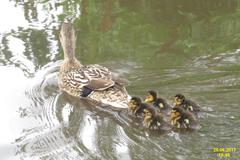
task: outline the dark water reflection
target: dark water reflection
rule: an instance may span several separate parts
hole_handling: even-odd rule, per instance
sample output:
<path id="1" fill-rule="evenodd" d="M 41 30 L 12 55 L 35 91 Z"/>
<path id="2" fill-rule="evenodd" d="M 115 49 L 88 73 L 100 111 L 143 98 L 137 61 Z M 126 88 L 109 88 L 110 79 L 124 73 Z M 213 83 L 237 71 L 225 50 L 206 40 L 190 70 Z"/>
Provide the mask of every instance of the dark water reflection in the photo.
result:
<path id="1" fill-rule="evenodd" d="M 239 5 L 238 1 L 183 1 L 145 0 L 135 1 L 120 0 L 90 1 L 82 0 L 68 1 L 62 0 L 57 2 L 51 1 L 36 1 L 26 2 L 18 0 L 0 2 L 0 15 L 4 25 L 0 25 L 0 110 L 0 124 L 1 128 L 0 137 L 0 159 L 68 159 L 72 160 L 77 159 L 159 159 L 163 160 L 208 159 L 218 159 L 217 154 L 211 150 L 215 147 L 235 147 L 238 151 L 232 155 L 232 159 L 239 159 L 239 124 L 240 65 Z M 60 23 L 67 19 L 75 19 L 74 23 L 78 36 L 77 57 L 85 64 L 97 63 L 109 67 L 118 75 L 129 80 L 130 84 L 127 88 L 131 95 L 144 96 L 149 89 L 155 89 L 170 102 L 175 94 L 180 92 L 200 103 L 205 112 L 200 122 L 202 127 L 199 131 L 180 133 L 173 132 L 166 134 L 160 134 L 147 131 L 126 116 L 125 111 L 114 111 L 102 106 L 91 104 L 85 100 L 77 100 L 59 92 L 57 85 L 58 70 L 63 57 L 58 38 Z"/>

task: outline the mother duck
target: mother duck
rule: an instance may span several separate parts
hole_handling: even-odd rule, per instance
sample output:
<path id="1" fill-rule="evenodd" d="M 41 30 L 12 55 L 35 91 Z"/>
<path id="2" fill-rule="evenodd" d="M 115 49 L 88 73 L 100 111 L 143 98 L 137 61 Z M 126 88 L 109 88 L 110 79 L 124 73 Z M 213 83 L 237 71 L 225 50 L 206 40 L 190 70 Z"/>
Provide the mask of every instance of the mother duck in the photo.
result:
<path id="1" fill-rule="evenodd" d="M 63 49 L 64 55 L 64 61 L 60 69 L 59 82 L 59 86 L 61 90 L 66 92 L 70 95 L 77 97 L 86 97 L 98 102 L 115 107 L 120 108 L 128 108 L 127 104 L 128 102 L 129 96 L 124 86 L 119 82 L 117 78 L 112 75 L 108 68 L 101 66 L 97 64 L 89 65 L 84 65 L 79 62 L 75 57 L 76 39 L 75 32 L 72 24 L 68 23 L 63 23 L 61 28 L 60 35 L 60 41 Z"/>

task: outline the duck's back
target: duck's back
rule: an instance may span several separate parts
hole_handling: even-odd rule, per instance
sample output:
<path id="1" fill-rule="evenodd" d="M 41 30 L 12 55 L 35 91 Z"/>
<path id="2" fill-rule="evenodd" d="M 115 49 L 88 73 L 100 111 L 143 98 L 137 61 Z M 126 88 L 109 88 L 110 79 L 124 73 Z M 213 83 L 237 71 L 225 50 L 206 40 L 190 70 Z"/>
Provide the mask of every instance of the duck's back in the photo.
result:
<path id="1" fill-rule="evenodd" d="M 101 91 L 105 90 L 110 87 L 112 87 L 115 83 L 112 79 L 112 75 L 110 71 L 105 67 L 103 67 L 99 65 L 90 65 L 88 66 L 84 66 L 76 68 L 74 68 L 60 72 L 60 85 L 63 90 L 74 96 L 81 96 L 84 87 L 89 89 L 93 91 L 97 91 L 97 90 Z"/>

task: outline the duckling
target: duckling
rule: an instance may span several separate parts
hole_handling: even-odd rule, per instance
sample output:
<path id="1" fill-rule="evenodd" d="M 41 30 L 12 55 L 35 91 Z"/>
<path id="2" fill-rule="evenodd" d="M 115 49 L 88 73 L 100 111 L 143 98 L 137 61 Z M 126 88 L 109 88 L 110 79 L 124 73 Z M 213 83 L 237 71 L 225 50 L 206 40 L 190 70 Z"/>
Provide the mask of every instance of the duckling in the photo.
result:
<path id="1" fill-rule="evenodd" d="M 180 107 L 174 107 L 171 112 L 171 122 L 172 126 L 177 127 L 175 128 L 188 129 L 199 129 L 200 127 L 200 126 L 197 121 L 196 117 L 191 112 L 187 111 Z"/>
<path id="2" fill-rule="evenodd" d="M 171 111 L 172 108 L 163 98 L 157 97 L 157 92 L 152 90 L 151 90 L 147 92 L 149 93 L 148 94 L 145 100 L 146 103 L 149 103 L 153 105 L 159 112 L 169 115 Z"/>
<path id="3" fill-rule="evenodd" d="M 172 128 L 172 126 L 165 121 L 163 115 L 162 117 L 162 113 L 157 113 L 154 107 L 150 106 L 148 106 L 148 107 L 144 109 L 144 115 L 143 126 L 152 130 L 165 130 L 163 131 L 171 130 Z"/>
<path id="4" fill-rule="evenodd" d="M 92 100 L 108 105 L 119 108 L 127 108 L 127 105 L 129 97 L 128 93 L 124 86 L 116 80 L 119 78 L 114 77 L 108 68 L 101 66 L 97 64 L 89 65 L 85 66 L 78 61 L 75 57 L 76 39 L 75 32 L 72 24 L 68 23 L 63 23 L 61 28 L 60 35 L 60 40 L 64 53 L 64 62 L 60 68 L 59 79 L 59 88 L 67 93 L 72 96 L 79 97 L 86 97 Z"/>
<path id="5" fill-rule="evenodd" d="M 199 112 L 201 112 L 201 109 L 199 105 L 198 105 L 194 102 L 185 98 L 186 97 L 182 94 L 177 94 L 176 96 L 175 94 L 174 101 L 174 106 L 177 107 L 181 107 L 188 111 L 192 112 L 193 113 L 198 117 L 199 117 Z"/>
<path id="6" fill-rule="evenodd" d="M 135 116 L 141 118 L 143 117 L 144 112 L 143 112 L 145 108 L 148 108 L 149 106 L 148 104 L 144 103 L 142 103 L 142 100 L 138 97 L 132 97 L 128 104 L 129 108 L 128 108 L 130 112 L 131 113 Z"/>

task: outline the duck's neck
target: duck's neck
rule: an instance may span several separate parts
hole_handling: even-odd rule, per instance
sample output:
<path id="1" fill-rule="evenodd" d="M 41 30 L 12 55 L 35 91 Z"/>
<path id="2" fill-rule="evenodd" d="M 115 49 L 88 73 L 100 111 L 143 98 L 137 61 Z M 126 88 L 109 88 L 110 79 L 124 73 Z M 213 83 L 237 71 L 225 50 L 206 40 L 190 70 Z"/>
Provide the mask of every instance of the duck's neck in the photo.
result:
<path id="1" fill-rule="evenodd" d="M 64 49 L 63 47 L 64 53 L 64 60 L 65 60 L 69 62 L 73 62 L 75 58 L 75 53 L 67 49 Z"/>
<path id="2" fill-rule="evenodd" d="M 71 61 L 68 59 L 64 59 L 63 65 L 61 67 L 60 71 L 63 72 L 67 72 L 72 70 L 81 68 L 82 66 L 82 64 L 75 58 L 74 57 Z"/>
<path id="3" fill-rule="evenodd" d="M 75 32 L 73 27 L 72 24 L 68 23 L 63 23 L 61 28 L 60 35 L 60 40 L 64 53 L 64 60 L 69 62 L 71 63 L 75 61 L 76 61 L 75 56 L 76 40 Z"/>

